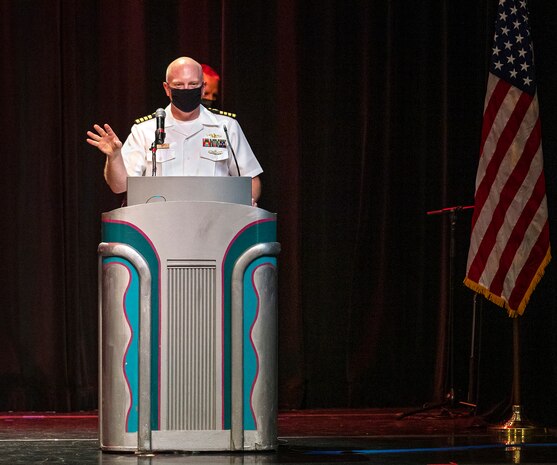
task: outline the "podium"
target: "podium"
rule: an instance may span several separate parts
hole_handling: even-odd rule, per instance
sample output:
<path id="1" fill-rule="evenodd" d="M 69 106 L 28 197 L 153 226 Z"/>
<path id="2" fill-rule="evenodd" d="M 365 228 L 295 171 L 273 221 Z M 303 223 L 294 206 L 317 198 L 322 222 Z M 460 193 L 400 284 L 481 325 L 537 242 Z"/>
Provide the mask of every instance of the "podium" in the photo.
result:
<path id="1" fill-rule="evenodd" d="M 162 195 L 155 201 L 121 208 L 102 214 L 102 241 L 99 247 L 99 424 L 101 449 L 107 451 L 219 451 L 268 450 L 277 448 L 277 257 L 281 247 L 276 241 L 276 215 L 249 205 L 202 199 L 161 201 Z M 221 178 L 206 178 L 208 192 L 222 189 Z M 246 183 L 234 185 L 227 178 L 226 189 L 245 189 Z M 171 178 L 168 183 L 187 183 L 189 178 Z"/>

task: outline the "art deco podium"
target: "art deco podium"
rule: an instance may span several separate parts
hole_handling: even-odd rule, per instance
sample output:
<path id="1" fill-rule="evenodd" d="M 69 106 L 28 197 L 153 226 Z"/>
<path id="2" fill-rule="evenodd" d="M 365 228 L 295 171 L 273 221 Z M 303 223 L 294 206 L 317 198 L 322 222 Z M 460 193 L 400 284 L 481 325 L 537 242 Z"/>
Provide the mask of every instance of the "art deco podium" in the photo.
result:
<path id="1" fill-rule="evenodd" d="M 265 450 L 277 448 L 277 256 L 281 248 L 276 241 L 276 215 L 248 205 L 251 194 L 249 179 L 235 178 L 157 178 L 140 178 L 140 202 L 102 215 L 102 242 L 99 246 L 99 348 L 100 377 L 99 422 L 101 449 L 108 451 L 182 451 Z M 129 184 L 128 195 L 135 193 Z"/>

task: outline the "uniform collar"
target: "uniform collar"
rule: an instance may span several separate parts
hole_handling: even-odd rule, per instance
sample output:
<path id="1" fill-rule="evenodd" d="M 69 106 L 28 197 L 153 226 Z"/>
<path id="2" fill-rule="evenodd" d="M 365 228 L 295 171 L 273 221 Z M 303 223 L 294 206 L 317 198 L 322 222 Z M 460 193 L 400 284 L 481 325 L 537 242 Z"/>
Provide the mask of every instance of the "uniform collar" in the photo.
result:
<path id="1" fill-rule="evenodd" d="M 206 127 L 217 127 L 220 125 L 218 120 L 214 114 L 201 105 L 199 117 L 191 121 L 186 125 L 181 124 L 173 117 L 170 104 L 165 109 L 167 116 L 165 123 L 165 127 L 168 128 L 172 127 L 173 130 L 189 138 L 198 133 Z"/>
<path id="2" fill-rule="evenodd" d="M 203 105 L 200 105 L 200 114 L 198 118 L 190 122 L 194 123 L 197 122 L 205 126 L 220 126 L 219 122 L 215 115 L 210 111 L 206 109 Z M 166 115 L 165 127 L 169 127 L 177 125 L 178 121 L 174 119 L 171 109 L 170 103 L 165 109 Z"/>
<path id="3" fill-rule="evenodd" d="M 213 113 L 207 109 L 202 105 L 200 107 L 200 119 L 203 119 L 202 124 L 206 125 L 207 126 L 219 126 L 220 124 L 214 113 Z"/>

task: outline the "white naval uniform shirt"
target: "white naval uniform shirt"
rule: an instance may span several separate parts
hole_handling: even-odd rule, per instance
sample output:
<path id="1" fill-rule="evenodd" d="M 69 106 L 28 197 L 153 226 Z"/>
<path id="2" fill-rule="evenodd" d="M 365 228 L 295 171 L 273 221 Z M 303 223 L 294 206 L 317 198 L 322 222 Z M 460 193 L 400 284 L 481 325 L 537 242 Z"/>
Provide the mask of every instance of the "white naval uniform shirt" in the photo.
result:
<path id="1" fill-rule="evenodd" d="M 255 177 L 263 171 L 252 150 L 237 120 L 226 116 L 214 114 L 200 105 L 200 116 L 195 120 L 187 122 L 178 121 L 173 118 L 169 104 L 166 109 L 165 130 L 166 134 L 164 146 L 157 149 L 157 176 L 238 176 L 238 171 L 223 128 L 226 125 L 230 142 L 235 152 L 241 176 Z M 156 118 L 132 126 L 131 132 L 122 147 L 122 155 L 128 176 L 143 176 L 152 174 L 152 154 L 150 148 L 155 137 Z"/>

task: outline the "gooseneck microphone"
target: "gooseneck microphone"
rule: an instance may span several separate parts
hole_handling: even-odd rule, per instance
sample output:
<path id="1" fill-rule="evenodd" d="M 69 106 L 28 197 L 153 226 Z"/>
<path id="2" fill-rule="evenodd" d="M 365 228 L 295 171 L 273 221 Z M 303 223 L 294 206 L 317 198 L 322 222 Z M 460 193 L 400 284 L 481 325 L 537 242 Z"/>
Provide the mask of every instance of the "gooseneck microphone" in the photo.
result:
<path id="1" fill-rule="evenodd" d="M 228 136 L 227 126 L 225 125 L 223 126 L 226 137 L 228 143 L 228 147 L 229 147 L 232 153 L 234 159 L 238 174 L 238 176 L 241 176 L 235 152 L 230 141 L 229 134 Z"/>

